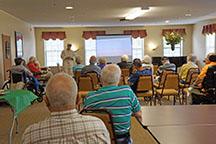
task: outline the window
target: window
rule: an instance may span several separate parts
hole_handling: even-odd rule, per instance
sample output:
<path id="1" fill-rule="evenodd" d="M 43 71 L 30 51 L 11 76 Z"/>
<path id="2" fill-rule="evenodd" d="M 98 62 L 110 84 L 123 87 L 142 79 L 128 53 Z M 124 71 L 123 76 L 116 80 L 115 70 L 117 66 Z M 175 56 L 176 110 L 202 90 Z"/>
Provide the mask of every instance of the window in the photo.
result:
<path id="1" fill-rule="evenodd" d="M 44 40 L 44 44 L 45 58 L 45 65 L 48 66 L 56 66 L 58 62 L 61 66 L 62 64 L 62 60 L 60 56 L 61 55 L 61 51 L 64 50 L 64 40 L 55 39 L 57 40 L 48 39 L 50 40 Z"/>
<path id="2" fill-rule="evenodd" d="M 144 55 L 144 38 L 132 38 L 132 48 L 133 48 L 132 52 L 132 56 L 133 60 L 135 58 L 140 58 L 142 61 L 142 59 Z M 90 38 L 91 39 L 85 40 L 85 64 L 89 64 L 89 59 L 92 55 L 96 55 L 96 40 L 94 40 Z"/>
<path id="3" fill-rule="evenodd" d="M 206 55 L 208 55 L 210 53 L 214 53 L 215 51 L 215 33 L 211 34 L 207 34 L 206 37 Z"/>
<path id="4" fill-rule="evenodd" d="M 183 41 L 182 39 L 180 43 L 175 45 L 175 49 L 173 52 L 171 49 L 171 45 L 167 45 L 166 43 L 167 43 L 165 39 L 165 37 L 163 37 L 163 42 L 164 56 L 182 56 L 183 48 Z"/>

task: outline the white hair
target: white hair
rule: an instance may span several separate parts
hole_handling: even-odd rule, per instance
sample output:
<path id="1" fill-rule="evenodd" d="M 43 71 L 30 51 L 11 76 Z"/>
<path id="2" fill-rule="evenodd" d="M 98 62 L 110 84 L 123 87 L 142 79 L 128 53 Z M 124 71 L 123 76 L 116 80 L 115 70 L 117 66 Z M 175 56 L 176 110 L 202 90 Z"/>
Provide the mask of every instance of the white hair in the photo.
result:
<path id="1" fill-rule="evenodd" d="M 143 58 L 143 63 L 147 64 L 151 64 L 151 57 L 149 55 L 145 55 Z"/>
<path id="2" fill-rule="evenodd" d="M 75 81 L 72 77 L 65 73 L 59 73 L 55 75 L 48 81 L 48 83 L 46 87 L 46 95 L 51 106 L 56 108 L 68 106 L 75 106 L 76 102 L 77 94 L 77 86 Z"/>
<path id="3" fill-rule="evenodd" d="M 189 60 L 195 63 L 197 61 L 197 57 L 193 54 L 191 54 L 188 56 L 188 60 Z"/>
<path id="4" fill-rule="evenodd" d="M 125 54 L 121 56 L 121 61 L 126 61 L 127 62 L 129 58 L 127 57 L 129 56 Z"/>
<path id="5" fill-rule="evenodd" d="M 118 84 L 121 76 L 121 71 L 118 65 L 114 64 L 111 64 L 107 65 L 102 69 L 101 76 L 104 83 L 111 84 L 115 83 Z"/>

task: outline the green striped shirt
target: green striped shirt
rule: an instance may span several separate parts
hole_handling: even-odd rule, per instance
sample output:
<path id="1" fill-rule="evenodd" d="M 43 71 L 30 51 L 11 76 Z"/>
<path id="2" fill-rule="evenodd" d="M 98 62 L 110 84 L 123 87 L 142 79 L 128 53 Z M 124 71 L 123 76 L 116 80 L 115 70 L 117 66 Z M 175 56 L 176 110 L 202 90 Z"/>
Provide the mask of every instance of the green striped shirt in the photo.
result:
<path id="1" fill-rule="evenodd" d="M 133 111 L 135 113 L 139 111 L 141 107 L 137 98 L 129 86 L 124 85 L 119 87 L 115 86 L 111 86 L 101 87 L 98 91 L 90 92 L 88 94 L 85 99 L 84 106 L 84 108 L 104 108 L 108 110 L 112 113 L 112 117 L 114 124 L 115 131 L 117 135 L 123 134 L 129 132 L 131 123 L 130 122 L 131 116 Z"/>

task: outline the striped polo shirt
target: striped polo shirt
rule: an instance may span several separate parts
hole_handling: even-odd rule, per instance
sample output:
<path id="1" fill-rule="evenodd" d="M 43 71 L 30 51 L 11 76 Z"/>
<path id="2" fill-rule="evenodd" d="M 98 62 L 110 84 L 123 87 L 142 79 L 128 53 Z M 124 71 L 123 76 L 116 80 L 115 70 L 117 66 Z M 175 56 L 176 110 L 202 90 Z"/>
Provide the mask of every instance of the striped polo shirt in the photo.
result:
<path id="1" fill-rule="evenodd" d="M 129 132 L 131 123 L 130 121 L 132 113 L 133 112 L 135 113 L 139 111 L 141 107 L 137 98 L 129 86 L 124 85 L 119 87 L 113 85 L 111 86 L 102 87 L 97 91 L 89 92 L 87 96 L 85 97 L 84 108 L 104 108 L 108 110 L 112 113 L 112 117 L 116 134 L 119 135 Z"/>

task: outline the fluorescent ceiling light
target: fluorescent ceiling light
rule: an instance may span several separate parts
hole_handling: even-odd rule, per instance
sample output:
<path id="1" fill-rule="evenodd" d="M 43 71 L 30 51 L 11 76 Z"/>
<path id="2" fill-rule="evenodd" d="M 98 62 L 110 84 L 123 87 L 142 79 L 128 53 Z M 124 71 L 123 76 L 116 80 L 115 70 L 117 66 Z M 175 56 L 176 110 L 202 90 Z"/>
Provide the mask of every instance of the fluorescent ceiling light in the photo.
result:
<path id="1" fill-rule="evenodd" d="M 72 10 L 74 8 L 71 6 L 66 6 L 65 9 L 68 10 Z"/>
<path id="2" fill-rule="evenodd" d="M 169 23 L 171 21 L 167 20 L 166 19 L 165 23 Z"/>
<path id="3" fill-rule="evenodd" d="M 149 12 L 149 8 L 141 9 L 143 8 L 137 8 L 127 16 L 124 18 L 127 20 L 132 20 L 136 18 L 137 17 L 138 17 L 143 14 L 147 12 L 148 10 Z"/>

